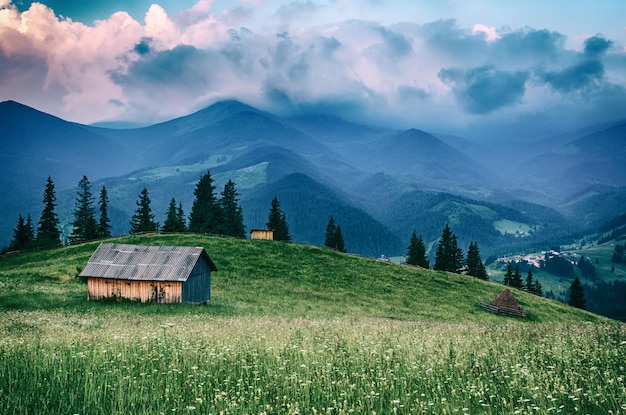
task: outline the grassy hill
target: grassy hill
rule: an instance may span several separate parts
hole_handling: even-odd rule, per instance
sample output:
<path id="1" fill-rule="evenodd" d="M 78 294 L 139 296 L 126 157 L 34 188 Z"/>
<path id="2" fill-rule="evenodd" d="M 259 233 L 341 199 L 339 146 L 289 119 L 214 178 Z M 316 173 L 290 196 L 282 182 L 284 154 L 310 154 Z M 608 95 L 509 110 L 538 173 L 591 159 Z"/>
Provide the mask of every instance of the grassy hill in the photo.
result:
<path id="1" fill-rule="evenodd" d="M 626 408 L 625 368 L 626 352 L 626 325 L 518 291 L 516 295 L 529 314 L 528 320 L 492 315 L 477 306 L 478 301 L 491 300 L 500 292 L 501 286 L 461 276 L 402 266 L 303 245 L 209 237 L 156 235 L 122 238 L 124 243 L 204 246 L 220 270 L 212 275 L 212 303 L 206 306 L 140 304 L 131 302 L 87 301 L 87 286 L 74 276 L 97 247 L 97 243 L 1 258 L 0 269 L 0 413 L 22 414 L 43 413 L 135 414 L 182 413 L 224 414 L 411 413 L 431 414 L 590 413 L 618 413 Z"/>
<path id="2" fill-rule="evenodd" d="M 124 243 L 204 246 L 220 270 L 212 278 L 212 304 L 205 308 L 168 307 L 175 313 L 183 309 L 201 314 L 260 315 L 313 318 L 345 316 L 454 322 L 494 322 L 507 320 L 488 313 L 478 307 L 478 302 L 493 300 L 502 289 L 501 285 L 484 282 L 468 277 L 403 266 L 339 253 L 328 249 L 306 245 L 185 235 L 148 235 L 122 238 Z M 29 253 L 0 260 L 0 283 L 3 289 L 0 295 L 0 309 L 37 309 L 106 310 L 116 307 L 106 303 L 86 301 L 86 285 L 75 277 L 99 243 L 95 242 L 51 251 Z M 531 322 L 561 322 L 604 321 L 600 317 L 522 292 L 514 292 L 529 314 Z M 158 309 L 162 306 L 137 306 L 136 309 Z"/>

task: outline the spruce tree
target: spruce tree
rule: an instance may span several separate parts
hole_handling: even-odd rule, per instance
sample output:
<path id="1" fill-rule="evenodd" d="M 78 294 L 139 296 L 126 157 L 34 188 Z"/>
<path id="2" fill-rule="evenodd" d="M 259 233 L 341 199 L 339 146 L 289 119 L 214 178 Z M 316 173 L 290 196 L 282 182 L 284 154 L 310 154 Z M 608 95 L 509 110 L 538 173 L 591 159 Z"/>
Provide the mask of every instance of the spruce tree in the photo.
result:
<path id="1" fill-rule="evenodd" d="M 151 206 L 151 201 L 149 197 L 147 188 L 144 187 L 140 194 L 137 203 L 136 201 L 137 208 L 134 215 L 132 216 L 130 224 L 130 233 L 133 234 L 144 232 L 157 232 L 158 224 L 154 220 L 154 214 L 152 214 Z"/>
<path id="2" fill-rule="evenodd" d="M 166 213 L 166 219 L 162 228 L 162 232 L 169 233 L 177 233 L 185 231 L 185 224 L 181 220 L 180 214 L 176 204 L 176 199 L 172 198 L 169 205 L 168 209 Z M 182 205 L 177 206 L 182 210 Z"/>
<path id="3" fill-rule="evenodd" d="M 526 291 L 527 291 L 532 293 L 534 289 L 535 286 L 533 278 L 532 268 L 533 267 L 529 266 L 526 278 L 526 282 L 524 287 Z"/>
<path id="4" fill-rule="evenodd" d="M 407 252 L 406 263 L 410 265 L 414 265 L 419 266 L 425 268 L 430 268 L 430 264 L 428 259 L 426 257 L 426 251 L 424 242 L 421 236 L 419 238 L 416 234 L 415 229 L 411 236 L 409 246 Z"/>
<path id="5" fill-rule="evenodd" d="M 538 279 L 535 279 L 533 287 L 532 293 L 539 296 L 543 296 L 542 286 L 541 285 Z"/>
<path id="6" fill-rule="evenodd" d="M 6 250 L 11 251 L 24 250 L 33 247 L 35 241 L 34 236 L 34 232 L 32 224 L 32 220 L 30 214 L 29 214 L 26 220 L 20 214 L 18 220 L 16 227 L 13 232 L 13 238 Z"/>
<path id="7" fill-rule="evenodd" d="M 100 214 L 98 226 L 98 233 L 100 238 L 107 238 L 111 237 L 111 228 L 110 220 L 108 214 L 108 206 L 109 202 L 107 189 L 104 185 L 100 192 L 99 202 L 98 202 Z"/>
<path id="8" fill-rule="evenodd" d="M 72 223 L 73 228 L 69 238 L 70 244 L 77 244 L 93 240 L 98 238 L 98 225 L 95 219 L 94 200 L 91 191 L 91 185 L 87 177 L 84 175 L 78 184 L 77 198 L 75 199 L 74 220 Z"/>
<path id="9" fill-rule="evenodd" d="M 463 252 L 458 246 L 457 238 L 446 223 L 446 225 L 441 236 L 436 250 L 435 263 L 433 269 L 457 273 L 463 268 Z"/>
<path id="10" fill-rule="evenodd" d="M 235 188 L 235 185 L 233 181 L 229 179 L 225 185 L 219 201 L 219 203 L 223 217 L 223 234 L 229 236 L 241 238 L 245 238 L 245 227 L 243 221 L 243 212 L 238 197 L 239 195 Z"/>
<path id="11" fill-rule="evenodd" d="M 333 248 L 333 250 L 336 246 L 336 240 L 335 242 L 336 234 L 336 225 L 333 217 L 331 216 L 327 224 L 325 232 L 325 239 L 324 246 L 326 247 Z"/>
<path id="12" fill-rule="evenodd" d="M 185 217 L 182 205 L 182 202 L 179 202 L 179 203 L 176 214 L 181 231 L 182 232 L 186 232 L 187 230 L 186 220 Z"/>
<path id="13" fill-rule="evenodd" d="M 268 220 L 266 224 L 267 228 L 274 230 L 274 240 L 287 242 L 291 242 L 291 237 L 289 233 L 288 225 L 285 213 L 281 210 L 279 201 L 276 196 L 272 200 L 268 216 Z"/>
<path id="14" fill-rule="evenodd" d="M 341 252 L 346 252 L 344 238 L 341 229 L 340 225 L 336 224 L 333 217 L 331 216 L 325 230 L 325 239 L 324 246 L 337 250 Z"/>
<path id="15" fill-rule="evenodd" d="M 44 247 L 48 247 L 59 246 L 61 233 L 58 228 L 59 224 L 58 216 L 55 211 L 56 203 L 55 186 L 50 176 L 49 176 L 45 187 L 43 201 L 44 207 L 42 211 L 38 226 L 36 242 L 37 246 Z"/>
<path id="16" fill-rule="evenodd" d="M 340 252 L 346 252 L 345 244 L 343 235 L 341 230 L 341 226 L 338 224 L 336 230 L 335 235 L 335 249 L 339 251 Z"/>
<path id="17" fill-rule="evenodd" d="M 583 287 L 578 277 L 576 277 L 572 283 L 569 289 L 569 299 L 568 304 L 574 307 L 585 310 L 586 308 L 586 301 Z"/>
<path id="18" fill-rule="evenodd" d="M 193 233 L 212 234 L 220 234 L 222 231 L 222 217 L 220 208 L 216 197 L 214 193 L 215 187 L 209 170 L 207 173 L 202 175 L 199 180 L 194 191 L 195 198 L 190 213 L 188 230 Z"/>
<path id="19" fill-rule="evenodd" d="M 508 286 L 512 286 L 513 272 L 511 264 L 512 263 L 508 263 L 507 266 L 507 270 L 504 276 L 503 283 L 503 285 Z"/>
<path id="20" fill-rule="evenodd" d="M 519 289 L 523 289 L 523 282 L 519 269 L 519 264 L 516 264 L 516 266 L 513 275 L 511 279 L 510 286 Z"/>
<path id="21" fill-rule="evenodd" d="M 467 270 L 467 274 L 476 278 L 483 280 L 488 280 L 488 275 L 480 256 L 479 249 L 477 243 L 471 242 L 468 249 L 466 262 Z"/>

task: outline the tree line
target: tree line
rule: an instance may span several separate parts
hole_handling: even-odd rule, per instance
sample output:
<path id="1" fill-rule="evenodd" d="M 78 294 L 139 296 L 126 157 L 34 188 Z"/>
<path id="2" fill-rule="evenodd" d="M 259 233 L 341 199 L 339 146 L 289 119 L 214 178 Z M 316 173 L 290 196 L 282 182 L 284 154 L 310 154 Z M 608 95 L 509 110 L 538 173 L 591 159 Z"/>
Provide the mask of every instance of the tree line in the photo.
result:
<path id="1" fill-rule="evenodd" d="M 209 170 L 199 178 L 194 191 L 195 198 L 188 218 L 186 217 L 181 203 L 177 203 L 175 197 L 171 199 L 163 226 L 156 222 L 147 187 L 141 191 L 136 202 L 136 208 L 129 222 L 129 234 L 150 232 L 177 233 L 187 232 L 203 234 L 215 234 L 234 237 L 245 238 L 245 226 L 243 220 L 243 211 L 239 201 L 239 195 L 232 180 L 227 182 L 218 198 L 215 194 L 215 188 L 211 175 Z M 67 242 L 73 244 L 111 237 L 111 221 L 109 215 L 109 199 L 106 187 L 102 186 L 96 206 L 91 184 L 87 177 L 83 176 L 78 185 L 73 213 L 72 229 Z M 59 220 L 56 210 L 56 193 L 54 183 L 49 175 L 44 191 L 43 208 L 36 231 L 30 214 L 25 218 L 20 214 L 13 232 L 13 238 L 3 252 L 25 250 L 37 248 L 53 248 L 62 245 Z M 266 226 L 274 231 L 274 239 L 287 242 L 291 241 L 286 215 L 280 207 L 280 203 L 275 196 L 271 203 Z"/>
<path id="2" fill-rule="evenodd" d="M 488 280 L 488 275 L 480 255 L 477 242 L 471 242 L 468 249 L 466 258 L 461 248 L 458 245 L 458 238 L 451 230 L 448 224 L 446 224 L 439 239 L 435 254 L 435 262 L 432 269 L 455 273 L 463 273 L 482 280 Z M 414 265 L 426 268 L 430 268 L 430 262 L 427 258 L 425 245 L 422 237 L 417 235 L 414 229 L 411 236 L 409 245 L 407 250 L 406 263 L 410 265 Z"/>

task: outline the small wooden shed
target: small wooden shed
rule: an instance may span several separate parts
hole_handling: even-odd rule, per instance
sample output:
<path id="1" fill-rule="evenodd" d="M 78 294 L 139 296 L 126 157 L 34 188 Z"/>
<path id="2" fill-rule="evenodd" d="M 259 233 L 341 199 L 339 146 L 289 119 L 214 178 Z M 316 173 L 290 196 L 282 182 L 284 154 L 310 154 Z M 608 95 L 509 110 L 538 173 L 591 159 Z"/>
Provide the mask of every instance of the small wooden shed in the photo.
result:
<path id="1" fill-rule="evenodd" d="M 253 229 L 250 231 L 251 235 L 251 239 L 272 240 L 274 240 L 274 230 L 270 229 Z"/>
<path id="2" fill-rule="evenodd" d="M 211 288 L 211 271 L 218 270 L 204 248 L 184 246 L 147 246 L 111 243 L 101 243 L 88 261 L 80 276 L 87 279 L 88 291 L 88 299 L 121 298 L 146 302 L 204 304 L 210 302 Z"/>
<path id="3" fill-rule="evenodd" d="M 513 294 L 509 289 L 505 289 L 489 304 L 482 302 L 479 305 L 489 311 L 494 313 L 522 317 L 526 317 L 527 315 Z"/>

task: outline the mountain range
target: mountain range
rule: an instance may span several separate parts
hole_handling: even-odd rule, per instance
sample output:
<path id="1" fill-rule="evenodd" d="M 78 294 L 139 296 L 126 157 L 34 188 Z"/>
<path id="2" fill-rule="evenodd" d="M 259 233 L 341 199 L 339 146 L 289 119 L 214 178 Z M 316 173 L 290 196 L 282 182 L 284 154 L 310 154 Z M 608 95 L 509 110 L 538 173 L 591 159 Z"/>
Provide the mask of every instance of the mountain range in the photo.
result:
<path id="1" fill-rule="evenodd" d="M 240 195 L 247 229 L 264 228 L 272 197 L 277 196 L 285 212 L 294 242 L 323 244 L 325 226 L 331 215 L 342 228 L 348 252 L 370 256 L 404 256 L 413 229 L 432 247 L 447 222 L 465 249 L 470 241 L 477 241 L 484 256 L 534 246 L 556 243 L 571 234 L 596 227 L 626 212 L 626 121 L 544 140 L 509 143 L 506 139 L 477 142 L 415 129 L 401 130 L 357 124 L 328 115 L 281 117 L 236 101 L 222 101 L 190 115 L 143 128 L 113 129 L 72 123 L 12 101 L 0 102 L 0 191 L 0 246 L 9 243 L 19 214 L 39 220 L 46 177 L 51 176 L 57 188 L 57 210 L 65 236 L 69 233 L 78 181 L 86 174 L 96 195 L 103 184 L 109 192 L 113 233 L 125 234 L 140 191 L 147 187 L 157 221 L 163 222 L 169 200 L 174 197 L 188 213 L 193 200 L 193 191 L 200 175 L 210 169 L 218 195 L 226 181 L 232 178 Z"/>

